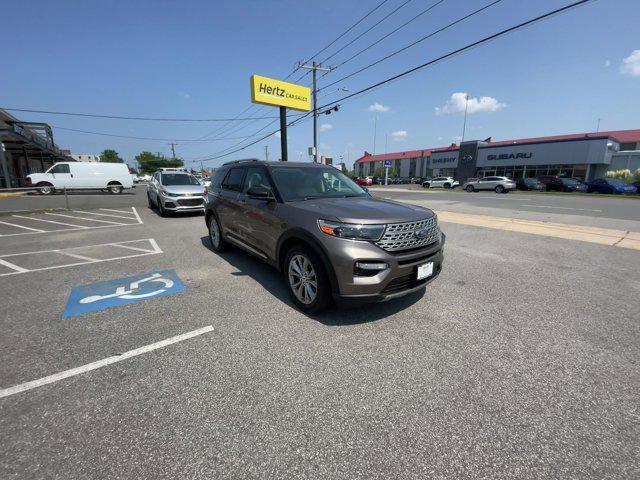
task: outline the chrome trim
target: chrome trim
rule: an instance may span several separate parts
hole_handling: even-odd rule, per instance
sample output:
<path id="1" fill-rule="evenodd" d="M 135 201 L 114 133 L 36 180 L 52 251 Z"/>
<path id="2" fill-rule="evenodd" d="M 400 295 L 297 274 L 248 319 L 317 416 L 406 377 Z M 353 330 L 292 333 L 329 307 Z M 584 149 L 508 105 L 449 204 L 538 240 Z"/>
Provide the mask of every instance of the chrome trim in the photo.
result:
<path id="1" fill-rule="evenodd" d="M 408 250 L 427 246 L 438 241 L 440 234 L 436 216 L 426 219 L 412 222 L 408 222 L 393 224 L 388 224 L 381 239 L 373 243 L 386 251 L 392 252 Z M 422 238 L 416 237 L 415 232 L 428 229 L 428 234 Z"/>

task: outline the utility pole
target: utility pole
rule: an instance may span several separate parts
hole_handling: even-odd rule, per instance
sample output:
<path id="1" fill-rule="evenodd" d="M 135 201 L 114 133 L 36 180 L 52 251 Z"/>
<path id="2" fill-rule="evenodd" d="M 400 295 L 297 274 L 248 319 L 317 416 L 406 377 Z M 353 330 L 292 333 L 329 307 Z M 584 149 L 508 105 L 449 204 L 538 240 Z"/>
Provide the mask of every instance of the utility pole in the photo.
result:
<path id="1" fill-rule="evenodd" d="M 385 154 L 389 153 L 388 152 L 387 148 L 388 146 L 388 135 L 389 134 L 385 133 Z"/>
<path id="2" fill-rule="evenodd" d="M 598 133 L 600 128 L 600 124 L 601 118 L 598 118 L 597 121 L 597 126 L 596 133 Z"/>
<path id="3" fill-rule="evenodd" d="M 466 129 L 467 114 L 468 106 L 469 95 L 467 94 L 466 93 L 466 97 L 464 118 L 462 136 L 460 144 L 461 143 L 464 141 L 464 140 Z"/>
<path id="4" fill-rule="evenodd" d="M 265 150 L 265 160 L 268 161 L 269 159 L 268 149 L 268 145 L 266 145 L 264 146 Z"/>
<path id="5" fill-rule="evenodd" d="M 173 157 L 172 157 L 174 161 L 176 159 L 175 146 L 175 144 L 173 143 L 168 144 L 171 146 Z"/>
<path id="6" fill-rule="evenodd" d="M 302 62 L 298 63 L 297 67 L 303 69 L 312 70 L 313 83 L 312 87 L 313 101 L 313 136 L 314 158 L 314 162 L 318 163 L 318 146 L 317 123 L 317 75 L 316 76 L 317 71 L 330 72 L 335 68 L 331 67 L 326 68 L 322 67 L 322 64 L 317 64 L 314 60 L 311 65 L 307 65 Z"/>

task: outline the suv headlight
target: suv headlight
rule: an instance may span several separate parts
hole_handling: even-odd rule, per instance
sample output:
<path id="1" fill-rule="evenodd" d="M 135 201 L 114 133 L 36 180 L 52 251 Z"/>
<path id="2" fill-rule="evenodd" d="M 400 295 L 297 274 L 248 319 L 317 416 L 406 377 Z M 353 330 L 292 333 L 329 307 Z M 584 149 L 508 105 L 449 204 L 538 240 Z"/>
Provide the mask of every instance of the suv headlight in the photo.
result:
<path id="1" fill-rule="evenodd" d="M 168 197 L 173 196 L 173 195 L 164 189 L 160 189 L 160 193 L 164 196 Z"/>
<path id="2" fill-rule="evenodd" d="M 329 235 L 336 237 L 355 240 L 363 240 L 372 241 L 379 240 L 382 236 L 387 225 L 375 225 L 353 224 L 333 222 L 322 220 L 318 220 L 318 223 L 320 230 Z"/>

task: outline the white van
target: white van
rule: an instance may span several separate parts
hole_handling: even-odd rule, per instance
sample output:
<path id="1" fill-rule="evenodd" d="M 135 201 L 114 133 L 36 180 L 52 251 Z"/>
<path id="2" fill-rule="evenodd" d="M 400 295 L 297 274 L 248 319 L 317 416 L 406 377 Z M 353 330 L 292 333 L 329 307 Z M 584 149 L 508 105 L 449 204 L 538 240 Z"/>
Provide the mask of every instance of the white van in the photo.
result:
<path id="1" fill-rule="evenodd" d="M 38 186 L 41 194 L 52 194 L 55 190 L 70 189 L 101 189 L 116 194 L 122 193 L 123 189 L 133 187 L 133 178 L 127 165 L 122 163 L 78 162 L 61 162 L 53 165 L 50 169 L 43 173 L 36 173 L 28 175 L 26 179 L 27 185 Z"/>

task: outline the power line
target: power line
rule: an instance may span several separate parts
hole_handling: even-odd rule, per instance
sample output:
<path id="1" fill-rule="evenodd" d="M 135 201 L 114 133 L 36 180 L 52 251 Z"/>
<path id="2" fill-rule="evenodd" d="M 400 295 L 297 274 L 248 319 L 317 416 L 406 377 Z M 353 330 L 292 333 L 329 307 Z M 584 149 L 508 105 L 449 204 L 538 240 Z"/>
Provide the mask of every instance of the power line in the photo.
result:
<path id="1" fill-rule="evenodd" d="M 242 118 L 238 117 L 228 118 L 192 119 L 184 118 L 168 118 L 146 117 L 136 117 L 109 115 L 68 112 L 49 111 L 28 109 L 6 108 L 3 107 L 4 110 L 11 111 L 57 115 L 72 116 L 99 118 L 103 118 L 123 120 L 150 121 L 171 122 L 222 122 L 241 121 L 253 118 Z M 280 118 L 277 116 L 264 116 L 257 119 L 267 119 Z"/>
<path id="2" fill-rule="evenodd" d="M 413 0 L 407 0 L 401 4 L 367 29 L 361 33 L 345 45 L 340 48 L 328 57 L 327 57 L 319 63 L 323 64 L 348 47 L 354 43 L 373 29 L 380 24 L 393 15 Z"/>
<path id="3" fill-rule="evenodd" d="M 396 80 L 422 69 L 447 59 L 483 44 L 494 40 L 508 34 L 559 14 L 594 1 L 595 0 L 580 0 L 560 8 L 554 10 L 508 28 L 469 44 L 443 55 L 391 77 L 353 93 L 319 107 L 321 109 L 326 109 L 338 103 L 352 98 Z"/>
<path id="4" fill-rule="evenodd" d="M 501 2 L 503 0 L 494 0 L 494 1 L 454 21 L 407 45 L 380 59 L 363 67 L 362 68 L 331 83 L 322 88 L 324 89 L 343 81 L 356 75 L 400 53 L 418 44 L 467 19 Z"/>
<path id="5" fill-rule="evenodd" d="M 401 25 L 391 31 L 366 47 L 357 52 L 347 59 L 335 66 L 336 69 L 349 62 L 358 56 L 381 42 L 387 38 L 405 27 L 446 0 L 439 0 L 433 4 L 416 15 Z"/>
<path id="6" fill-rule="evenodd" d="M 256 135 L 243 136 L 241 137 L 225 137 L 201 140 L 203 139 L 188 139 L 166 138 L 144 137 L 133 136 L 114 134 L 103 132 L 89 131 L 51 125 L 55 129 L 79 133 L 110 137 L 130 139 L 169 142 L 201 142 L 205 143 L 210 142 L 230 140 L 235 140 L 251 138 Z"/>
<path id="7" fill-rule="evenodd" d="M 336 38 L 305 61 L 310 61 L 314 60 L 317 56 L 326 50 L 334 44 L 348 33 L 354 28 L 385 4 L 389 0 L 384 0 L 376 6 L 361 18 L 353 24 L 337 37 Z M 292 73 L 292 74 L 299 69 L 297 67 Z M 302 78 L 309 72 L 305 72 L 305 73 L 301 78 Z M 290 74 L 287 78 L 289 78 Z"/>

